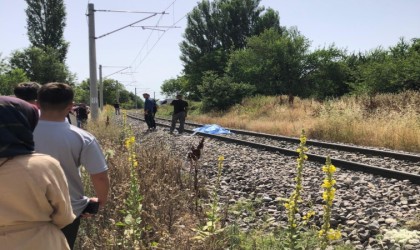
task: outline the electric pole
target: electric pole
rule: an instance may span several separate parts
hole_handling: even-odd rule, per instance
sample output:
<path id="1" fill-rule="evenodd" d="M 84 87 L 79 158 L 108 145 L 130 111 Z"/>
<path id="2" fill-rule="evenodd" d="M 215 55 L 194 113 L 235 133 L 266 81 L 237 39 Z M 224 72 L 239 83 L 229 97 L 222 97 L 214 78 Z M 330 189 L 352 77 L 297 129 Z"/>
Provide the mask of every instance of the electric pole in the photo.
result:
<path id="1" fill-rule="evenodd" d="M 96 37 L 95 32 L 95 24 L 94 13 L 95 11 L 114 12 L 131 12 L 129 11 L 123 11 L 101 10 L 94 10 L 94 3 L 88 3 L 88 13 L 89 41 L 89 53 L 90 75 L 90 100 L 91 116 L 95 121 L 98 117 L 98 96 L 97 77 L 96 64 L 97 66 L 96 57 L 96 40 L 114 33 L 127 28 L 132 27 L 141 22 L 153 17 L 157 15 L 161 15 L 170 14 L 164 11 L 162 12 L 140 12 L 136 11 L 131 13 L 141 13 L 150 15 L 146 17 L 129 24 L 100 36 Z M 100 98 L 99 102 L 102 110 L 103 104 L 103 94 L 102 71 L 102 67 L 100 64 L 99 68 L 100 74 L 100 88 L 99 92 Z M 160 26 L 142 26 L 143 29 L 155 29 Z M 119 104 L 119 84 L 117 81 L 117 101 Z M 173 26 L 161 26 L 168 28 L 177 28 L 179 27 Z"/>
<path id="2" fill-rule="evenodd" d="M 137 112 L 137 91 L 136 93 L 137 88 L 135 88 L 135 108 Z"/>
<path id="3" fill-rule="evenodd" d="M 99 95 L 99 103 L 100 109 L 102 112 L 104 104 L 103 99 L 103 89 L 102 72 L 102 65 L 99 65 L 99 90 L 100 88 Z"/>
<path id="4" fill-rule="evenodd" d="M 97 120 L 98 116 L 98 98 L 97 83 L 96 60 L 96 50 L 95 31 L 94 8 L 94 4 L 90 3 L 88 6 L 88 13 L 89 35 L 89 48 L 90 82 L 90 102 L 91 116 L 93 120 Z"/>

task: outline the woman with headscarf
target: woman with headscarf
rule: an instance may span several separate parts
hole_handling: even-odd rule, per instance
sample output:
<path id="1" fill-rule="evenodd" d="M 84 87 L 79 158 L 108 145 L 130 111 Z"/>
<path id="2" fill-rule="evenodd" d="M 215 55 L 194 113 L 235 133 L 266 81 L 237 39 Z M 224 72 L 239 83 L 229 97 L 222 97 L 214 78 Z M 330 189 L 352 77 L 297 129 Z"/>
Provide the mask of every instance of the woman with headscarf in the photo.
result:
<path id="1" fill-rule="evenodd" d="M 35 153 L 32 133 L 38 121 L 38 111 L 36 107 L 22 100 L 12 97 L 0 96 L 0 230 L 0 249 L 40 249 L 44 250 L 53 249 L 69 249 L 66 239 L 60 229 L 72 222 L 75 217 L 72 211 L 66 179 L 58 161 L 47 155 Z"/>

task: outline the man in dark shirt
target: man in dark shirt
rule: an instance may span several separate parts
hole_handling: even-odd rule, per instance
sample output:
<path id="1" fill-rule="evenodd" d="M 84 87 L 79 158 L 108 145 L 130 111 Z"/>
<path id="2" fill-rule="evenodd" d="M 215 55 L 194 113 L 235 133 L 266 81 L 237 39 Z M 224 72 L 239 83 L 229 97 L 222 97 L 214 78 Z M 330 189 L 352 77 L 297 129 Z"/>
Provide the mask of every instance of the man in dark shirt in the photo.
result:
<path id="1" fill-rule="evenodd" d="M 182 96 L 183 95 L 179 94 L 176 96 L 176 100 L 174 100 L 170 103 L 174 106 L 174 109 L 172 117 L 172 121 L 170 131 L 171 135 L 172 134 L 175 128 L 177 120 L 178 122 L 178 119 L 180 124 L 178 130 L 179 134 L 183 133 L 184 129 L 185 120 L 187 116 L 188 106 L 188 102 L 182 100 Z"/>
<path id="2" fill-rule="evenodd" d="M 115 104 L 114 102 L 115 115 L 120 115 L 120 105 L 117 101 Z"/>
<path id="3" fill-rule="evenodd" d="M 84 128 L 87 122 L 89 111 L 89 110 L 86 104 L 82 103 L 79 106 L 73 110 L 76 112 L 77 126 L 77 127 L 82 128 Z"/>
<path id="4" fill-rule="evenodd" d="M 156 104 L 154 100 L 149 97 L 151 96 L 147 93 L 144 93 L 143 96 L 145 100 L 144 107 L 144 115 L 146 123 L 148 127 L 148 130 L 146 131 L 152 131 L 156 130 L 156 125 L 154 117 L 154 111 Z"/>

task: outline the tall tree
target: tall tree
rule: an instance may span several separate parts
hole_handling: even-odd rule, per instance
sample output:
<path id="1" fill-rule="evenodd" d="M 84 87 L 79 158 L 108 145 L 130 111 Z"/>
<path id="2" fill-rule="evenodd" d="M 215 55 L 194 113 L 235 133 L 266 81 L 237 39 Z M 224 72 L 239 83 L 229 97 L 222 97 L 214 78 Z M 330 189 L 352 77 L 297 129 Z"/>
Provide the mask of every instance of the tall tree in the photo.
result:
<path id="1" fill-rule="evenodd" d="M 181 59 L 184 63 L 184 73 L 188 80 L 188 87 L 190 92 L 191 98 L 199 98 L 198 86 L 202 83 L 203 72 L 211 71 L 221 76 L 225 73 L 226 65 L 231 52 L 244 47 L 248 36 L 256 35 L 269 28 L 274 28 L 281 31 L 278 13 L 271 9 L 264 12 L 265 8 L 259 6 L 260 0 L 216 0 L 212 2 L 207 0 L 203 0 L 188 14 L 187 21 L 187 27 L 184 34 L 184 40 L 180 45 L 181 53 Z"/>
<path id="2" fill-rule="evenodd" d="M 11 69 L 10 65 L 6 62 L 5 58 L 2 58 L 2 54 L 0 52 L 0 95 L 11 95 L 13 94 L 13 90 L 16 85 L 17 84 L 21 82 L 28 81 L 28 79 L 24 71 L 20 69 Z"/>
<path id="3" fill-rule="evenodd" d="M 188 96 L 188 92 L 185 90 L 187 85 L 187 81 L 185 77 L 186 76 L 180 76 L 180 77 L 168 79 L 169 80 L 165 80 L 161 87 L 161 94 L 165 95 L 169 97 L 172 96 L 172 97 L 176 96 L 176 94 L 180 93 L 185 96 L 185 95 Z"/>
<path id="4" fill-rule="evenodd" d="M 63 82 L 73 84 L 74 79 L 74 75 L 69 72 L 65 64 L 60 62 L 58 52 L 50 47 L 45 51 L 39 48 L 34 47 L 30 47 L 22 51 L 17 51 L 13 52 L 10 61 L 10 66 L 14 69 L 18 68 L 23 70 L 31 81 L 38 82 L 42 84 L 50 82 Z"/>
<path id="5" fill-rule="evenodd" d="M 25 74 L 23 70 L 19 69 L 14 69 L 7 72 L 3 73 L 0 72 L 0 95 L 13 95 L 13 92 L 14 88 L 18 83 L 28 81 L 28 79 Z"/>
<path id="6" fill-rule="evenodd" d="M 281 34 L 274 29 L 269 29 L 258 36 L 254 36 L 248 39 L 247 45 L 245 49 L 235 51 L 230 58 L 227 71 L 235 82 L 244 82 L 254 85 L 257 89 L 257 93 L 267 95 L 278 94 L 299 95 L 302 88 L 302 79 L 306 69 L 305 64 L 310 42 L 295 29 L 289 29 Z"/>
<path id="7" fill-rule="evenodd" d="M 73 76 L 68 70 L 65 64 L 59 61 L 59 56 L 57 51 L 51 48 L 47 48 L 45 51 L 40 48 L 35 47 L 31 47 L 21 51 L 16 51 L 11 55 L 10 62 L 11 68 L 14 69 L 18 68 L 24 71 L 30 80 L 38 82 L 42 84 L 58 81 L 59 82 L 64 82 L 72 84 L 74 80 Z"/>
<path id="8" fill-rule="evenodd" d="M 346 60 L 345 52 L 337 48 L 333 44 L 327 48 L 318 49 L 308 55 L 306 61 L 306 69 L 303 78 L 306 87 L 304 93 L 304 97 L 310 96 L 319 99 L 324 99 L 332 97 L 339 97 L 349 92 L 348 82 L 351 78 L 351 72 Z"/>
<path id="9" fill-rule="evenodd" d="M 63 39 L 64 30 L 66 23 L 66 12 L 64 2 L 64 0 L 25 0 L 28 6 L 26 10 L 27 20 L 27 33 L 32 46 L 40 48 L 45 51 L 49 48 L 53 48 L 59 52 L 59 59 L 62 64 L 65 61 L 68 48 L 68 43 Z"/>

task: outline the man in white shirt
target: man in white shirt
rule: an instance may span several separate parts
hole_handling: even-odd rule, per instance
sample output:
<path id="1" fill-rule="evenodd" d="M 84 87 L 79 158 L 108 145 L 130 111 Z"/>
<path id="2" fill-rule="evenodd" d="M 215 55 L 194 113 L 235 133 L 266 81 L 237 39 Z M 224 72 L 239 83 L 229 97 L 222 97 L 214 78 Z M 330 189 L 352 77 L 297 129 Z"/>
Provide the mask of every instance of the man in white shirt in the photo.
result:
<path id="1" fill-rule="evenodd" d="M 71 248 L 73 248 L 79 227 L 80 223 L 80 217 L 90 216 L 83 212 L 90 203 L 98 202 L 101 209 L 106 204 L 109 190 L 108 168 L 102 151 L 95 137 L 91 134 L 84 130 L 72 125 L 65 121 L 67 115 L 73 106 L 74 93 L 72 89 L 69 85 L 62 83 L 49 83 L 42 86 L 38 93 L 38 101 L 41 111 L 40 119 L 34 131 L 35 151 L 42 153 L 49 154 L 58 160 L 64 171 L 69 185 L 69 189 L 72 206 L 74 213 L 77 217 L 73 223 L 62 229 Z M 93 186 L 97 197 L 93 197 L 89 198 L 84 195 L 83 185 L 80 173 L 80 167 L 82 164 L 90 175 Z"/>

